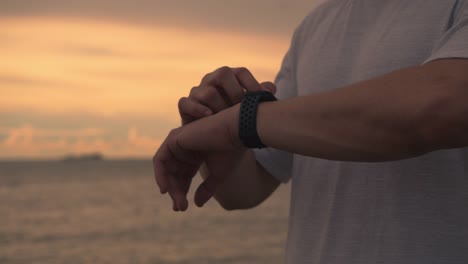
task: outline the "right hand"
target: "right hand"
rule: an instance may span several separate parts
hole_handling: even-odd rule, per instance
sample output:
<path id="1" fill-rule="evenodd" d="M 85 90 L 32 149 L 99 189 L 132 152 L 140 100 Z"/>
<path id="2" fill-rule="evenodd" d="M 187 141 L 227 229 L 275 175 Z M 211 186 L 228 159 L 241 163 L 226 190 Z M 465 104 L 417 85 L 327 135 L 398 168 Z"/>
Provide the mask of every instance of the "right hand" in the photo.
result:
<path id="1" fill-rule="evenodd" d="M 276 86 L 270 82 L 259 83 L 248 69 L 242 67 L 238 68 L 222 67 L 204 76 L 199 86 L 192 88 L 188 97 L 182 97 L 179 101 L 178 106 L 183 125 L 204 117 L 214 114 L 232 106 L 240 102 L 245 92 L 264 91 L 268 91 L 274 94 L 276 91 Z"/>

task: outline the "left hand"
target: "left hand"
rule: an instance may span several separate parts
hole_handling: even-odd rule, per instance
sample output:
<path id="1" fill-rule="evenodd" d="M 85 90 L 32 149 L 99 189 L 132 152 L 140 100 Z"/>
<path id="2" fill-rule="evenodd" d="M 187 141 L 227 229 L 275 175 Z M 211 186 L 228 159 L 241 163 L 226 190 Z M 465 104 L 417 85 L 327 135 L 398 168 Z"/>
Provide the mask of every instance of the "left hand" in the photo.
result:
<path id="1" fill-rule="evenodd" d="M 209 154 L 241 151 L 245 149 L 237 136 L 239 105 L 236 105 L 215 115 L 198 120 L 172 130 L 160 147 L 153 158 L 154 174 L 161 193 L 169 193 L 173 201 L 173 209 L 176 211 L 185 211 L 189 205 L 186 197 L 193 178 L 201 165 Z M 208 177 L 198 188 L 195 194 L 195 201 L 197 205 L 202 205 L 213 196 L 219 184 L 223 182 L 223 174 L 216 177 Z M 231 168 L 223 168 L 228 171 Z"/>

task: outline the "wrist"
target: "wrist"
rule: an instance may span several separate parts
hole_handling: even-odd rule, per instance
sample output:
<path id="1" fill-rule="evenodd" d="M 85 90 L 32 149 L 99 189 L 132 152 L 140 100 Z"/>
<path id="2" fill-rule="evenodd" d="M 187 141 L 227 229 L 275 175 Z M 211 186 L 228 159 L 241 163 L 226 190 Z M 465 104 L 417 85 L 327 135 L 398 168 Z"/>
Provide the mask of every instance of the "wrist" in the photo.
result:
<path id="1" fill-rule="evenodd" d="M 269 92 L 265 91 L 258 92 L 250 92 L 245 94 L 243 98 L 240 106 L 239 121 L 239 137 L 244 146 L 251 148 L 263 148 L 267 146 L 264 143 L 260 138 L 257 128 L 257 119 L 258 109 L 259 105 L 265 102 L 277 101 L 276 97 Z"/>
<path id="2" fill-rule="evenodd" d="M 256 125 L 257 131 L 258 136 L 265 145 L 269 147 L 274 147 L 271 139 L 271 135 L 270 131 L 278 131 L 278 128 L 287 128 L 287 125 L 282 125 L 278 122 L 281 117 L 281 113 L 278 113 L 278 111 L 274 111 L 274 107 L 278 105 L 278 102 L 263 102 L 258 105 L 257 112 L 257 121 Z"/>
<path id="3" fill-rule="evenodd" d="M 235 104 L 235 105 L 223 111 L 222 114 L 221 119 L 227 131 L 230 138 L 230 142 L 231 142 L 233 146 L 237 147 L 244 148 L 244 146 L 239 137 L 238 130 L 239 132 L 239 120 L 240 104 Z"/>

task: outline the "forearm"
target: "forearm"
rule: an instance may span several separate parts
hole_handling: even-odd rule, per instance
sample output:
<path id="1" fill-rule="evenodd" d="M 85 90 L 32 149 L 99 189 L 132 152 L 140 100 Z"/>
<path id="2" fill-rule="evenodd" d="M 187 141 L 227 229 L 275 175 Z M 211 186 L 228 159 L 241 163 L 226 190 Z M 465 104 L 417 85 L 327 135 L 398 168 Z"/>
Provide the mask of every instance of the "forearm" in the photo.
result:
<path id="1" fill-rule="evenodd" d="M 335 160 L 356 161 L 383 161 L 407 158 L 440 149 L 463 147 L 468 145 L 468 106 L 465 101 L 468 96 L 468 60 L 443 60 L 423 66 L 405 69 L 377 78 L 324 93 L 298 97 L 276 102 L 264 102 L 259 105 L 257 116 L 257 130 L 260 138 L 267 146 L 303 155 Z M 243 152 L 242 144 L 238 135 L 239 123 L 239 103 L 232 107 L 172 130 L 153 158 L 155 178 L 162 193 L 170 192 L 174 210 L 186 210 L 188 205 L 186 198 L 186 188 L 201 162 L 210 162 L 210 156 L 223 153 Z M 262 166 L 253 165 L 253 159 L 248 159 L 251 169 L 235 171 L 240 168 L 237 160 L 223 159 L 210 163 L 213 172 L 195 191 L 195 203 L 201 206 L 215 194 L 221 195 L 220 184 L 228 185 L 230 178 L 244 177 L 246 182 L 240 181 L 236 182 L 239 193 L 246 190 L 251 175 L 268 175 L 268 173 L 257 173 Z M 270 194 L 275 188 L 258 192 Z M 277 187 L 277 181 L 272 186 Z"/>
<path id="2" fill-rule="evenodd" d="M 324 93 L 298 97 L 276 102 L 260 104 L 258 109 L 257 128 L 260 137 L 266 145 L 298 154 L 334 160 L 359 161 L 381 161 L 401 159 L 415 156 L 438 149 L 464 146 L 468 143 L 466 139 L 468 132 L 467 116 L 468 110 L 461 98 L 466 98 L 468 88 L 459 80 L 441 72 L 441 68 L 430 69 L 425 66 L 405 69 L 374 79 Z"/>
<path id="3" fill-rule="evenodd" d="M 239 209 L 248 209 L 256 206 L 265 200 L 279 185 L 281 183 L 272 176 L 260 165 L 256 161 L 253 152 L 250 150 L 246 150 L 242 155 L 238 164 L 234 170 L 224 173 L 229 173 L 222 185 L 218 189 L 214 197 L 222 207 L 228 210 Z M 210 173 L 206 164 L 203 164 L 200 170 L 200 173 L 203 179 L 209 178 Z M 222 157 L 227 159 L 231 159 L 231 157 Z"/>

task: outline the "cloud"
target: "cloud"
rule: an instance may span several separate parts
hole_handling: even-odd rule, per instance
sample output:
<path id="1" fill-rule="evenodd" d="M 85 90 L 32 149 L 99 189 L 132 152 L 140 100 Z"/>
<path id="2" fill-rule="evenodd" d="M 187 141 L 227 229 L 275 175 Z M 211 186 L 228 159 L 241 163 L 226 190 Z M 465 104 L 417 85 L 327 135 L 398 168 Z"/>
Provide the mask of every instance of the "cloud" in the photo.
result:
<path id="1" fill-rule="evenodd" d="M 180 124 L 179 118 L 175 119 L 163 115 L 147 113 L 126 113 L 124 112 L 111 115 L 101 115 L 98 113 L 89 113 L 84 112 L 80 113 L 42 113 L 38 111 L 32 112 L 4 112 L 0 111 L 0 135 L 8 135 L 12 129 L 16 129 L 28 126 L 35 128 L 35 132 L 50 137 L 54 135 L 66 136 L 70 137 L 77 136 L 99 136 L 105 138 L 120 138 L 125 140 L 128 136 L 129 127 L 136 128 L 142 134 L 160 139 L 166 136 L 168 131 Z"/>
<path id="2" fill-rule="evenodd" d="M 128 131 L 128 135 L 127 139 L 129 144 L 136 147 L 141 148 L 146 148 L 150 147 L 153 149 L 159 146 L 161 142 L 161 140 L 157 140 L 152 138 L 140 135 L 139 134 L 137 128 L 133 127 L 130 127 Z"/>
<path id="3" fill-rule="evenodd" d="M 53 141 L 57 141 L 56 139 L 67 139 L 74 138 L 78 139 L 89 138 L 94 138 L 102 136 L 106 134 L 104 130 L 99 128 L 87 128 L 74 130 L 72 129 L 44 129 L 36 128 L 29 124 L 17 127 L 0 127 L 0 134 L 4 134 L 5 138 L 3 142 L 6 146 L 25 146 L 30 147 L 34 140 L 45 140 L 54 139 Z"/>
<path id="4" fill-rule="evenodd" d="M 67 53 L 72 53 L 73 55 L 86 56 L 95 56 L 116 57 L 123 57 L 130 56 L 130 54 L 124 54 L 126 53 L 116 51 L 108 47 L 104 46 L 91 45 L 87 45 L 81 44 L 83 45 L 79 45 L 73 44 L 75 45 L 64 45 L 61 49 L 60 51 Z"/>
<path id="5" fill-rule="evenodd" d="M 303 0 L 239 0 L 235 1 L 201 0 L 196 1 L 190 0 L 136 0 L 132 1 L 124 0 L 83 0 L 79 1 L 51 0 L 38 1 L 34 0 L 17 0 L 13 1 L 2 1 L 0 5 L 0 16 L 69 16 L 126 21 L 134 23 L 145 23 L 186 28 L 198 28 L 218 30 L 228 30 L 242 32 L 251 32 L 271 34 L 285 34 L 290 35 L 292 31 L 302 19 L 319 1 Z"/>
<path id="6" fill-rule="evenodd" d="M 31 126 L 27 125 L 22 127 L 17 128 L 7 129 L 3 133 L 7 134 L 7 136 L 3 143 L 7 146 L 9 147 L 22 146 L 28 146 L 32 143 L 35 132 L 35 131 Z"/>
<path id="7" fill-rule="evenodd" d="M 4 73 L 0 72 L 0 86 L 5 87 L 11 86 L 18 87 L 18 86 L 25 87 L 57 87 L 78 88 L 77 84 L 70 82 L 62 81 L 50 78 L 42 78 L 27 76 L 19 74 L 14 74 Z"/>
<path id="8" fill-rule="evenodd" d="M 172 120 L 166 117 L 144 113 L 140 114 L 119 113 L 115 115 L 105 116 L 94 113 L 54 113 L 54 114 L 35 112 L 16 113 L 0 112 L 0 159 L 31 158 L 50 158 L 57 159 L 69 154 L 83 154 L 97 152 L 104 154 L 104 156 L 114 158 L 140 157 L 149 158 L 154 154 L 160 143 L 165 137 L 170 129 L 179 125 L 179 120 Z"/>
<path id="9" fill-rule="evenodd" d="M 78 130 L 48 130 L 37 128 L 29 124 L 18 127 L 6 128 L 4 127 L 0 128 L 0 133 L 5 135 L 4 139 L 0 141 L 0 158 L 25 157 L 60 158 L 67 154 L 103 153 L 106 157 L 151 157 L 162 141 L 148 136 L 141 135 L 136 127 L 129 127 L 127 133 L 127 137 L 123 138 L 114 136 L 110 136 L 103 130 L 99 128 L 89 128 Z"/>
<path id="10" fill-rule="evenodd" d="M 152 113 L 156 112 L 176 118 L 176 106 L 179 98 L 186 95 L 191 87 L 198 85 L 204 75 L 224 65 L 249 67 L 259 80 L 270 80 L 274 77 L 289 42 L 288 38 L 258 36 L 250 34 L 230 34 L 219 32 L 190 31 L 179 29 L 116 24 L 83 20 L 61 19 L 16 18 L 14 19 L 0 19 L 0 31 L 23 41 L 0 42 L 0 104 L 0 110 L 14 112 L 20 111 L 63 112 L 97 112 L 107 114 L 114 114 L 123 112 Z"/>
<path id="11" fill-rule="evenodd" d="M 51 137 L 55 136 L 64 137 L 92 137 L 101 136 L 105 134 L 105 130 L 98 128 L 87 128 L 72 130 L 74 129 L 53 129 L 55 130 L 48 129 L 44 129 L 34 128 L 29 124 L 18 127 L 10 128 L 0 127 L 0 134 L 9 134 L 10 136 L 15 135 L 21 138 L 32 138 L 32 136 L 41 137 Z"/>
<path id="12" fill-rule="evenodd" d="M 52 84 L 50 82 L 34 79 L 21 76 L 17 76 L 8 74 L 4 74 L 0 73 L 0 84 L 9 85 L 7 84 L 24 85 L 48 85 Z"/>
<path id="13" fill-rule="evenodd" d="M 260 0 L 256 1 L 216 1 L 212 0 L 190 1 L 128 1 L 118 0 L 92 1 L 17 0 L 13 1 L 0 1 L 0 122 L 0 157 L 58 157 L 71 153 L 101 152 L 111 157 L 132 156 L 151 156 L 170 129 L 179 125 L 177 102 L 180 97 L 187 95 L 191 87 L 196 86 L 204 75 L 223 65 L 244 66 L 250 69 L 259 81 L 272 80 L 278 69 L 289 42 L 292 30 L 313 5 L 313 1 Z"/>

